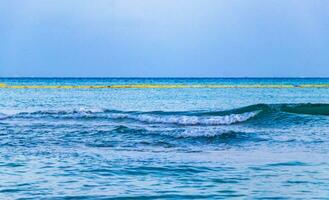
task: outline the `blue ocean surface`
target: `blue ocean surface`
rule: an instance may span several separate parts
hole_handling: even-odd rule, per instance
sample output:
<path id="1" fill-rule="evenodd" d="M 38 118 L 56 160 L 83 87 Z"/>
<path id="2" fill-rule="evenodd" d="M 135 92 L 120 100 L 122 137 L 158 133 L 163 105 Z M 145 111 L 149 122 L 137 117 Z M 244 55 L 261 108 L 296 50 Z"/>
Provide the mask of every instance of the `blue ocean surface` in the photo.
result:
<path id="1" fill-rule="evenodd" d="M 306 88 L 237 88 L 90 88 L 74 89 L 48 88 L 26 89 L 0 88 L 0 199 L 229 199 L 329 199 L 329 88 L 310 87 Z M 36 85 L 40 86 L 59 85 L 128 85 L 132 84 L 199 85 L 241 85 L 264 84 L 278 85 L 329 84 L 329 79 L 249 78 L 229 78 L 225 79 L 213 78 L 0 78 L 0 83 L 11 85 Z"/>

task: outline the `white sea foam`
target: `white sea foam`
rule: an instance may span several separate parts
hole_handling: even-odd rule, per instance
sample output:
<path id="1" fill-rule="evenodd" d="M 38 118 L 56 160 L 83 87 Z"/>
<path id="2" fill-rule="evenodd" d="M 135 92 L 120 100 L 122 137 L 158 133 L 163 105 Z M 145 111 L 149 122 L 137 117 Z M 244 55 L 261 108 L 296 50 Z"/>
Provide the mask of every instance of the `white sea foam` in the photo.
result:
<path id="1" fill-rule="evenodd" d="M 162 123 L 167 124 L 190 125 L 228 125 L 245 121 L 255 116 L 260 112 L 257 111 L 255 112 L 250 112 L 239 114 L 232 114 L 224 116 L 213 116 L 209 117 L 203 116 L 183 116 L 171 115 L 171 116 L 144 114 L 135 115 L 131 114 L 112 114 L 111 116 L 112 118 L 121 119 L 126 118 L 148 123 Z"/>
<path id="2" fill-rule="evenodd" d="M 161 133 L 161 135 L 166 135 L 179 138 L 202 137 L 213 137 L 217 136 L 230 132 L 229 130 L 222 129 L 216 128 L 216 129 L 208 127 L 204 128 L 200 127 L 194 127 L 196 128 L 188 129 L 184 129 L 181 131 L 174 131 L 176 130 L 170 131 L 166 131 Z"/>
<path id="3" fill-rule="evenodd" d="M 248 112 L 240 114 L 233 114 L 222 116 L 198 116 L 182 115 L 172 114 L 168 115 L 164 114 L 159 115 L 157 114 L 144 113 L 140 114 L 135 113 L 113 112 L 105 109 L 95 108 L 73 108 L 71 109 L 65 109 L 43 110 L 33 110 L 19 111 L 11 112 L 10 114 L 2 112 L 0 115 L 0 120 L 9 117 L 7 116 L 32 115 L 71 115 L 84 116 L 88 115 L 106 113 L 106 117 L 113 119 L 129 119 L 138 121 L 146 123 L 159 123 L 166 124 L 189 125 L 228 125 L 245 121 L 257 115 L 260 111 Z"/>

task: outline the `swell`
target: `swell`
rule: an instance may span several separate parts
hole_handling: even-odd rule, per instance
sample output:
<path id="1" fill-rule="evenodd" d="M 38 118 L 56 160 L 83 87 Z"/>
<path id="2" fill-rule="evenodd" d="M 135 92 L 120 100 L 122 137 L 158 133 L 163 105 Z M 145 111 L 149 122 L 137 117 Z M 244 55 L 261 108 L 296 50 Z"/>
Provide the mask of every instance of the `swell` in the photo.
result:
<path id="1" fill-rule="evenodd" d="M 233 113 L 237 114 L 249 112 L 259 111 L 267 113 L 283 112 L 293 114 L 315 115 L 323 115 L 328 116 L 329 114 L 329 104 L 319 103 L 314 104 L 312 103 L 301 103 L 291 104 L 287 103 L 285 104 L 256 104 L 243 107 L 224 111 L 207 112 L 199 113 L 202 115 L 224 115 Z"/>
<path id="2" fill-rule="evenodd" d="M 131 120 L 143 123 L 187 125 L 227 125 L 245 122 L 255 118 L 259 119 L 265 116 L 272 116 L 281 113 L 287 113 L 295 115 L 311 115 L 329 116 L 329 104 L 320 104 L 303 103 L 299 104 L 256 104 L 239 108 L 221 111 L 196 111 L 174 112 L 157 111 L 149 112 L 125 111 L 102 109 L 89 109 L 83 108 L 77 109 L 55 110 L 43 110 L 18 112 L 11 114 L 0 113 L 0 121 L 9 118 L 36 118 L 40 117 L 61 118 L 66 119 L 70 118 L 75 119 L 99 119 L 122 120 Z"/>

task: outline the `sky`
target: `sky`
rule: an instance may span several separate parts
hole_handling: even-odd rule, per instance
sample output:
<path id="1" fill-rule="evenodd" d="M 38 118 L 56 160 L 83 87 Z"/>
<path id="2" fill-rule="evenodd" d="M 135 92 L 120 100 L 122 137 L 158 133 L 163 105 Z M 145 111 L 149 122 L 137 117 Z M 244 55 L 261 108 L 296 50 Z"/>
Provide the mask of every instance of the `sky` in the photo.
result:
<path id="1" fill-rule="evenodd" d="M 7 77 L 154 77 L 320 77 L 329 76 L 329 1 L 323 0 L 177 0 L 22 0 L 0 0 L 0 77 Z"/>

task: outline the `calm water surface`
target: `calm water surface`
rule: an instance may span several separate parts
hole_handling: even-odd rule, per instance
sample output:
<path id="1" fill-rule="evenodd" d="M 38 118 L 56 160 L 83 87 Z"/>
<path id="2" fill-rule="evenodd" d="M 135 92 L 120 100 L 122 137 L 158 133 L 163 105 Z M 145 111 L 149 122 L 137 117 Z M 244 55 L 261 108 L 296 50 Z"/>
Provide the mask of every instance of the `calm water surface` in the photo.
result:
<path id="1" fill-rule="evenodd" d="M 113 198 L 150 199 L 227 199 L 266 199 L 270 198 L 285 199 L 329 199 L 329 88 L 298 88 L 282 89 L 260 88 L 182 88 L 180 89 L 0 89 L 0 199 L 109 199 Z M 73 79 L 0 78 L 0 82 L 12 85 L 101 85 L 124 84 L 223 84 L 228 85 L 251 84 L 329 84 L 329 79 L 123 79 L 117 78 Z"/>

